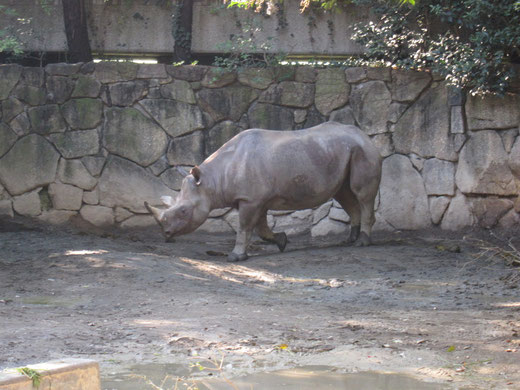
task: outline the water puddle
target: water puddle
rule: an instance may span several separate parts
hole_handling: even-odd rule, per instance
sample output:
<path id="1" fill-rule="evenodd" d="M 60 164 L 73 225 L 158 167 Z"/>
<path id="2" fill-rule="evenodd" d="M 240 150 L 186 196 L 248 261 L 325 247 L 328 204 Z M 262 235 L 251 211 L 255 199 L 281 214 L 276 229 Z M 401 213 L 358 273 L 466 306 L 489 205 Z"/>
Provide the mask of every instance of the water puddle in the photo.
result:
<path id="1" fill-rule="evenodd" d="M 423 382 L 405 374 L 375 372 L 343 373 L 338 372 L 332 367 L 319 366 L 260 373 L 238 378 L 226 379 L 220 373 L 218 378 L 213 378 L 209 376 L 205 379 L 198 377 L 186 378 L 196 373 L 178 365 L 152 364 L 134 366 L 127 372 L 102 378 L 102 390 L 132 390 L 159 389 L 163 390 L 186 389 L 213 390 L 271 390 L 275 389 L 294 390 L 340 389 L 345 390 L 441 390 L 451 388 L 445 385 Z"/>

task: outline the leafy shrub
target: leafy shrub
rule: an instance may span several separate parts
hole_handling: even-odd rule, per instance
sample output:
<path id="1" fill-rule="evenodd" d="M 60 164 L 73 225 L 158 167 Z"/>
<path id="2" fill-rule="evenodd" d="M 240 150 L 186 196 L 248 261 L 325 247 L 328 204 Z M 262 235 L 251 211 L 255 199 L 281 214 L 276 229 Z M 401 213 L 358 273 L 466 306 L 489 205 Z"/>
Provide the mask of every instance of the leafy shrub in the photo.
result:
<path id="1" fill-rule="evenodd" d="M 463 0 L 456 2 L 445 0 L 417 0 L 414 5 L 382 0 L 353 0 L 356 4 L 371 7 L 375 14 L 377 22 L 361 23 L 356 26 L 354 39 L 366 47 L 365 59 L 384 63 L 406 69 L 429 69 L 438 73 L 446 78 L 450 84 L 460 87 L 475 95 L 493 94 L 505 94 L 515 74 L 513 63 L 520 63 L 520 3 L 515 0 Z"/>

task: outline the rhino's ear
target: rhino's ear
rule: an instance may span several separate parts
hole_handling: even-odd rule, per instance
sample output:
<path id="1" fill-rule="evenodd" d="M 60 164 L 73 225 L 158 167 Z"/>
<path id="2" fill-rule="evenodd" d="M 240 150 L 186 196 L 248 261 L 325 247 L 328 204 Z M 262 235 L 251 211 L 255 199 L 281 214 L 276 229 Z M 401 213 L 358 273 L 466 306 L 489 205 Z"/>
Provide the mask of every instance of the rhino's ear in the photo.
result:
<path id="1" fill-rule="evenodd" d="M 174 199 L 170 196 L 162 196 L 160 198 L 164 205 L 169 206 L 171 206 L 170 207 L 174 205 Z"/>
<path id="2" fill-rule="evenodd" d="M 190 174 L 194 177 L 195 181 L 195 183 L 198 187 L 201 183 L 201 172 L 199 167 L 197 165 L 190 170 Z"/>

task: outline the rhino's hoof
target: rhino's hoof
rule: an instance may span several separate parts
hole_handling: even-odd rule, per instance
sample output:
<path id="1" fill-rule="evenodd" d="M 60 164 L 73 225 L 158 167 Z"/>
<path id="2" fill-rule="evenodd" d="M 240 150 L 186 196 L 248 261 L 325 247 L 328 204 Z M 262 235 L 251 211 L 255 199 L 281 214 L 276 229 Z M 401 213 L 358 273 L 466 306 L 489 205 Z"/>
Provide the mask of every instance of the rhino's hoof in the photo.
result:
<path id="1" fill-rule="evenodd" d="M 247 253 L 239 254 L 233 253 L 233 252 L 228 255 L 227 260 L 229 262 L 234 262 L 243 261 L 248 259 L 248 257 Z"/>
<path id="2" fill-rule="evenodd" d="M 364 232 L 361 232 L 361 233 L 358 239 L 354 242 L 354 246 L 358 247 L 362 247 L 371 245 L 371 240 L 369 236 Z"/>
<path id="3" fill-rule="evenodd" d="M 276 233 L 274 234 L 274 238 L 275 242 L 278 247 L 280 251 L 280 252 L 284 252 L 286 246 L 288 241 L 287 236 L 284 232 L 280 232 L 282 233 Z"/>
<path id="4" fill-rule="evenodd" d="M 360 226 L 352 226 L 351 228 L 350 235 L 348 239 L 345 244 L 347 245 L 351 245 L 352 244 L 356 245 L 356 243 L 360 237 Z"/>

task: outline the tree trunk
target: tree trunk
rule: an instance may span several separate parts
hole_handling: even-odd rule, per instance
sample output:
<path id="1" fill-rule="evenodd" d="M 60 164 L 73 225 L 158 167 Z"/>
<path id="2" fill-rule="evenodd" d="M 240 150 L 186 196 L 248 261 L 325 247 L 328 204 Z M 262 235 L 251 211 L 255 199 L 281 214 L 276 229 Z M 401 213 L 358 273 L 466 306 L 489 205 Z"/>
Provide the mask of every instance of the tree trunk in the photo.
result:
<path id="1" fill-rule="evenodd" d="M 191 47 L 192 25 L 193 4 L 193 0 L 177 0 L 174 12 L 174 34 L 175 44 L 173 57 L 175 62 L 181 61 L 188 62 L 191 58 Z"/>
<path id="2" fill-rule="evenodd" d="M 88 62 L 92 61 L 92 56 L 88 34 L 85 0 L 62 0 L 63 8 L 63 15 L 68 47 L 68 55 L 67 62 L 71 63 L 84 62 Z"/>

